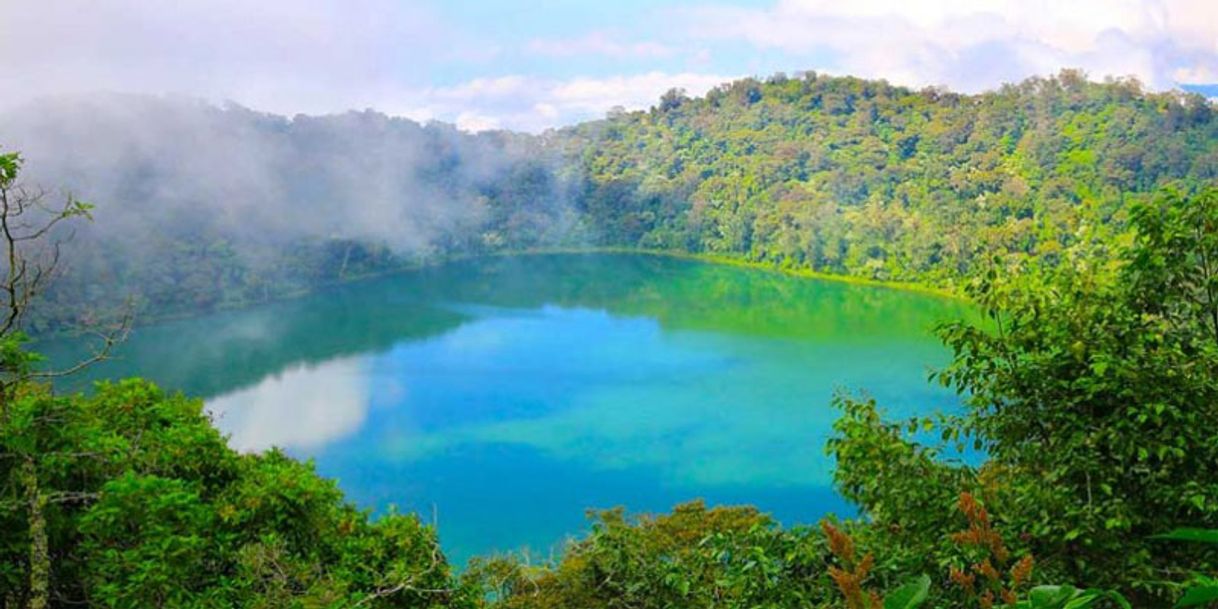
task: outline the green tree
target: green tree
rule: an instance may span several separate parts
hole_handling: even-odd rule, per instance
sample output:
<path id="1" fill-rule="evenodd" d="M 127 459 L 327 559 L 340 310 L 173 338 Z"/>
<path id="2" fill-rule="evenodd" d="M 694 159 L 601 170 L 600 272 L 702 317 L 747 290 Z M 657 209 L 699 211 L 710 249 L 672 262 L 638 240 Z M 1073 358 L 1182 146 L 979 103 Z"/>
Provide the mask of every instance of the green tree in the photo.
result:
<path id="1" fill-rule="evenodd" d="M 32 304 L 41 295 L 57 272 L 61 249 L 59 224 L 78 218 L 88 218 L 91 206 L 68 195 L 59 206 L 49 205 L 46 191 L 18 181 L 22 160 L 17 153 L 0 153 L 0 249 L 6 265 L 0 289 L 0 396 L 0 430 L 26 432 L 19 436 L 5 439 L 5 450 L 0 450 L 0 456 L 12 473 L 8 480 L 17 488 L 10 502 L 21 503 L 26 514 L 26 530 L 29 537 L 28 570 L 28 606 L 32 609 L 44 609 L 50 602 L 51 555 L 47 513 L 54 502 L 78 500 L 83 496 L 71 486 L 48 487 L 43 475 L 46 468 L 63 469 L 63 462 L 80 452 L 78 445 L 58 438 L 46 443 L 51 427 L 60 425 L 62 410 L 46 388 L 35 385 L 35 381 L 72 373 L 104 357 L 125 332 L 126 320 L 108 332 L 99 333 L 101 340 L 94 356 L 64 371 L 49 371 L 37 368 L 40 357 L 24 348 L 29 339 L 23 324 Z"/>
<path id="2" fill-rule="evenodd" d="M 1218 250 L 1218 189 L 1205 189 L 1188 196 L 1172 191 L 1130 213 L 1138 237 L 1121 255 L 1121 266 L 1113 272 L 1101 264 L 1038 269 L 1023 261 L 1008 269 L 999 265 L 972 285 L 971 296 L 990 315 L 987 324 L 959 322 L 943 326 L 942 336 L 955 353 L 954 361 L 936 377 L 959 391 L 967 405 L 962 415 L 943 418 L 943 438 L 983 448 L 987 460 L 979 467 L 953 466 L 938 459 L 936 452 L 912 441 L 902 428 L 880 421 L 873 404 L 848 401 L 832 450 L 839 460 L 838 482 L 875 522 L 870 533 L 903 568 L 925 568 L 951 555 L 943 540 L 948 500 L 959 491 L 976 491 L 1001 527 L 1019 535 L 1018 545 L 1032 552 L 1043 577 L 1131 592 L 1143 604 L 1163 603 L 1171 591 L 1161 584 L 1187 567 L 1213 565 L 1213 551 L 1152 543 L 1151 535 L 1177 526 L 1218 524 L 1218 449 L 1211 421 L 1218 420 L 1218 339 L 1212 261 Z"/>

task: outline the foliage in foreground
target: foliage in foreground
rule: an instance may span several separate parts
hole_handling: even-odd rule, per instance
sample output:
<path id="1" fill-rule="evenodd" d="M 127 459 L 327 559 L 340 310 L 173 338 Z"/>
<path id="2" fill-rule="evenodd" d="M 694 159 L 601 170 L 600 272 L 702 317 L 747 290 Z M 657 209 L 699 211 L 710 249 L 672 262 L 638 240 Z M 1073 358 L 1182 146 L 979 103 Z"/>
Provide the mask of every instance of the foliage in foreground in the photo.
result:
<path id="1" fill-rule="evenodd" d="M 790 607 L 823 605 L 829 598 L 830 589 L 824 568 L 825 546 L 821 538 L 807 530 L 784 531 L 754 508 L 708 508 L 697 502 L 677 507 L 671 514 L 630 520 L 619 510 L 598 513 L 591 534 L 567 547 L 562 560 L 551 568 L 535 568 L 508 557 L 474 561 L 465 577 L 469 584 L 482 586 L 500 606 L 511 608 L 606 607 L 709 607 L 713 606 Z"/>
<path id="2" fill-rule="evenodd" d="M 1218 603 L 1218 577 L 1201 573 L 1193 573 L 1190 581 L 1184 586 L 1182 594 L 1176 606 L 1181 607 L 1207 606 Z M 1207 544 L 1218 547 L 1218 529 L 1180 528 L 1155 538 L 1170 541 Z"/>
<path id="3" fill-rule="evenodd" d="M 164 393 L 142 380 L 99 385 L 95 396 L 55 396 L 35 385 L 28 385 L 0 416 L 0 607 L 25 607 L 31 592 L 31 522 L 43 518 L 50 547 L 48 590 L 52 606 L 145 607 L 430 607 L 457 604 L 449 585 L 451 577 L 432 530 L 413 516 L 390 514 L 374 519 L 345 502 L 334 482 L 316 476 L 310 464 L 300 463 L 277 451 L 252 456 L 235 453 L 201 410 L 202 402 Z"/>
<path id="4" fill-rule="evenodd" d="M 958 323 L 943 327 L 942 336 L 955 353 L 954 362 L 936 376 L 965 396 L 965 413 L 940 421 L 944 441 L 974 442 L 989 455 L 978 468 L 949 465 L 931 448 L 908 440 L 900 427 L 879 421 L 874 405 L 848 401 L 833 449 L 839 459 L 838 486 L 870 516 L 869 534 L 904 568 L 931 569 L 949 560 L 942 512 L 956 490 L 970 490 L 983 500 L 999 527 L 1014 533 L 1019 546 L 1036 557 L 1039 570 L 1053 580 L 1119 589 L 1142 606 L 1163 605 L 1175 593 L 1169 582 L 1183 578 L 1190 567 L 1212 572 L 1218 560 L 1212 549 L 1174 546 L 1152 540 L 1153 535 L 1185 525 L 1218 526 L 1218 443 L 1212 422 L 1218 419 L 1218 280 L 1213 263 L 1218 257 L 1218 191 L 1210 189 L 1188 198 L 1172 192 L 1132 212 L 1139 237 L 1124 253 L 1116 279 L 1104 282 L 1093 268 L 1067 268 L 1010 275 L 998 269 L 974 285 L 974 299 L 989 312 L 993 326 L 984 328 Z"/>

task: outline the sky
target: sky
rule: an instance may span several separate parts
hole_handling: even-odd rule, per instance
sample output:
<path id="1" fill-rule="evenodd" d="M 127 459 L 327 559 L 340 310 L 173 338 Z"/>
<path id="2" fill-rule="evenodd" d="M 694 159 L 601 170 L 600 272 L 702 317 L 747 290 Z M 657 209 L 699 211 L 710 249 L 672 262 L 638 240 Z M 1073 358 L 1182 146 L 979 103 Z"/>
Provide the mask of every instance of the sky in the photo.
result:
<path id="1" fill-rule="evenodd" d="M 553 0 L 0 0 L 0 110 L 52 96 L 109 92 L 179 95 L 288 115 L 371 109 L 419 120 L 443 120 L 470 131 L 504 128 L 536 132 L 602 116 L 612 107 L 646 108 L 671 87 L 683 88 L 693 96 L 734 78 L 806 70 L 878 78 L 913 87 L 937 85 L 971 93 L 1066 68 L 1082 68 L 1093 78 L 1134 76 L 1155 91 L 1197 85 L 1209 96 L 1218 92 L 1218 0 L 635 0 L 591 1 Z"/>

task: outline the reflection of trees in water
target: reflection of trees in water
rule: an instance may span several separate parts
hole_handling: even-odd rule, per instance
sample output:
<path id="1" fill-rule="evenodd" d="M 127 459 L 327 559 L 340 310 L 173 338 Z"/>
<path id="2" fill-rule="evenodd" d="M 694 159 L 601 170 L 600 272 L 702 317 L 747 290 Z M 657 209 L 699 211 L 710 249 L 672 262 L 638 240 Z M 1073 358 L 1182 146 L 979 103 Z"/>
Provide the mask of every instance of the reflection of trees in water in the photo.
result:
<path id="1" fill-rule="evenodd" d="M 605 309 L 615 314 L 652 317 L 668 329 L 691 329 L 781 337 L 844 340 L 910 338 L 924 338 L 937 321 L 956 319 L 968 313 L 968 307 L 960 302 L 887 288 L 795 277 L 775 272 L 648 255 L 587 255 L 546 255 L 494 258 L 459 263 L 431 272 L 448 273 L 462 279 L 453 285 L 466 300 L 530 308 L 550 303 L 561 306 Z"/>
<path id="2" fill-rule="evenodd" d="M 396 342 L 433 336 L 458 326 L 465 317 L 452 311 L 410 302 L 410 298 L 397 290 L 397 281 L 391 280 L 347 285 L 300 299 L 137 329 L 115 359 L 90 371 L 90 378 L 108 378 L 128 375 L 136 371 L 166 387 L 206 398 L 249 386 L 293 366 L 322 363 L 335 358 L 385 350 Z M 64 340 L 45 345 L 45 350 L 52 359 L 66 357 L 80 346 Z"/>
<path id="3" fill-rule="evenodd" d="M 385 350 L 398 342 L 429 337 L 453 330 L 471 317 L 454 303 L 529 309 L 546 305 L 607 310 L 610 314 L 654 318 L 666 329 L 689 329 L 784 338 L 842 341 L 924 339 L 935 322 L 965 314 L 964 304 L 890 289 L 797 278 L 775 273 L 654 256 L 652 255 L 539 255 L 475 259 L 336 287 L 299 299 L 140 328 L 115 360 L 92 371 L 92 378 L 114 377 L 135 370 L 165 386 L 207 398 L 256 384 L 267 376 L 301 364 L 315 364 L 339 357 Z M 53 359 L 68 359 L 79 346 L 63 340 L 43 346 Z"/>

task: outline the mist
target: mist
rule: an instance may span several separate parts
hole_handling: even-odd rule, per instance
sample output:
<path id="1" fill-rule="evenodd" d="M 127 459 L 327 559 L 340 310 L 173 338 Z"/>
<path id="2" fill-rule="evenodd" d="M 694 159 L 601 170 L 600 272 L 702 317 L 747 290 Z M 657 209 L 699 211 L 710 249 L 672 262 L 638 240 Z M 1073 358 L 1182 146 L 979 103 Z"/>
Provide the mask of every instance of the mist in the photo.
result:
<path id="1" fill-rule="evenodd" d="M 151 300 L 185 289 L 181 309 L 239 301 L 301 290 L 332 274 L 373 271 L 452 253 L 475 253 L 510 247 L 532 247 L 571 239 L 570 180 L 559 157 L 535 137 L 507 132 L 466 133 L 444 123 L 423 124 L 370 111 L 321 116 L 286 117 L 254 111 L 234 104 L 218 106 L 192 98 L 112 95 L 42 100 L 0 116 L 0 148 L 21 152 L 25 160 L 24 181 L 69 193 L 95 205 L 94 222 L 80 227 L 68 250 L 68 285 L 114 300 L 122 296 L 120 285 Z M 310 269 L 310 277 L 283 277 L 286 266 Z M 343 249 L 339 269 L 318 268 L 331 263 L 337 243 Z M 353 245 L 361 268 L 351 269 Z M 185 276 L 186 265 L 199 277 Z"/>
<path id="2" fill-rule="evenodd" d="M 475 228 L 486 219 L 486 199 L 479 194 L 529 153 L 520 138 L 505 134 L 468 135 L 442 123 L 421 124 L 369 111 L 318 117 L 299 115 L 290 119 L 230 105 L 222 108 L 185 98 L 110 95 L 97 97 L 54 100 L 33 104 L 5 116 L 0 127 L 0 142 L 25 156 L 28 180 L 64 188 L 96 205 L 98 226 L 147 225 L 163 230 L 198 230 L 198 223 L 246 238 L 342 237 L 383 242 L 402 252 L 419 252 L 446 235 Z"/>

